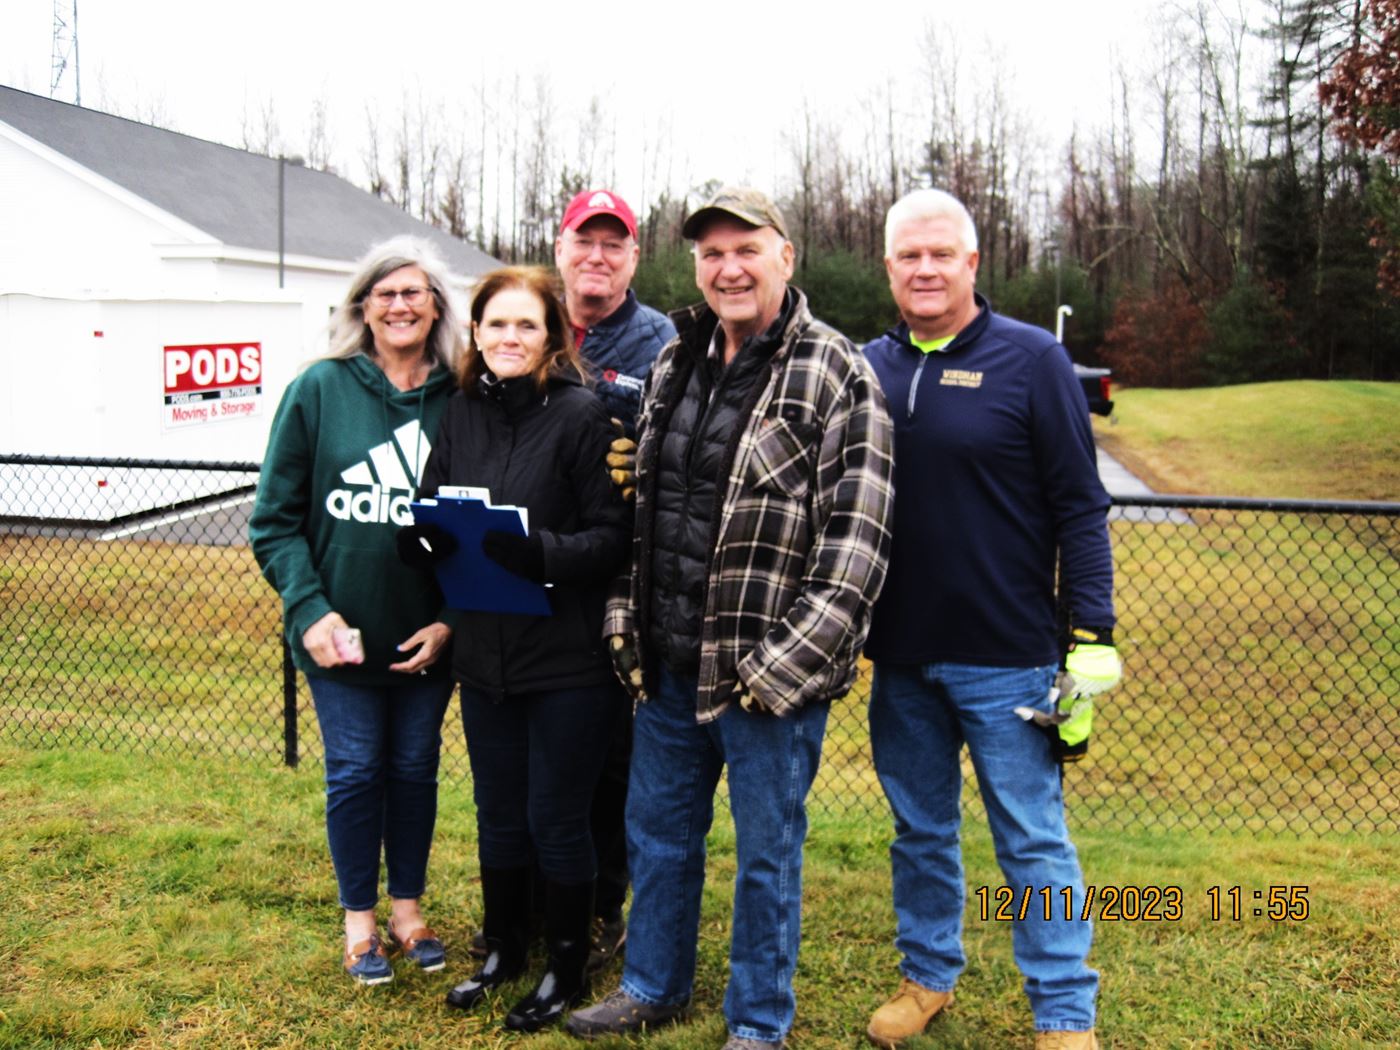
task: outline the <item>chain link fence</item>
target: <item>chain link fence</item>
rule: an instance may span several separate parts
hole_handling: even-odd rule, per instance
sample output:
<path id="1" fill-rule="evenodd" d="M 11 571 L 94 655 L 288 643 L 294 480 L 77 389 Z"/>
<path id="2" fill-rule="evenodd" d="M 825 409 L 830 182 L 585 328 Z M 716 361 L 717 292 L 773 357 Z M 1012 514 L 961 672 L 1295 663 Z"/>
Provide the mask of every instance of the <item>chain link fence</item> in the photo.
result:
<path id="1" fill-rule="evenodd" d="M 1067 803 L 1077 827 L 1365 833 L 1400 831 L 1400 622 L 1400 505 L 1139 496 L 1116 500 L 1111 518 L 1124 683 L 1099 701 L 1089 756 L 1065 772 Z M 0 456 L 0 739 L 35 747 L 75 746 L 290 762 L 319 759 L 320 747 L 308 691 L 285 660 L 278 600 L 259 574 L 244 536 L 257 480 L 257 465 Z M 869 759 L 865 712 L 868 672 L 850 696 L 834 705 L 812 806 L 831 815 L 887 820 L 887 810 Z M 444 729 L 444 775 L 449 781 L 470 775 L 456 709 Z M 964 761 L 969 817 L 982 813 L 970 765 Z"/>

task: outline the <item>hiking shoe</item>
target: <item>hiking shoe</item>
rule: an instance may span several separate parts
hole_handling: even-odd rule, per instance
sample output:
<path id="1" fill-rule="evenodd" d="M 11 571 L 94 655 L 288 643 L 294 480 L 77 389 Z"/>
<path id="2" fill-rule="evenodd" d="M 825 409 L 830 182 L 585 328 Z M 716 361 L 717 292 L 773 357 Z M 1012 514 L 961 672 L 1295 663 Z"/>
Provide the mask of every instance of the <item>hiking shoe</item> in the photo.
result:
<path id="1" fill-rule="evenodd" d="M 1091 1029 L 1079 1031 L 1060 1030 L 1036 1032 L 1035 1050 L 1099 1050 L 1099 1043 L 1096 1037 L 1095 1030 Z"/>
<path id="2" fill-rule="evenodd" d="M 604 1035 L 633 1033 L 673 1022 L 681 1018 L 689 1002 L 677 1004 L 652 1004 L 633 998 L 619 987 L 595 1005 L 571 1013 L 565 1025 L 566 1030 L 572 1035 L 587 1039 Z"/>
<path id="3" fill-rule="evenodd" d="M 620 915 L 614 920 L 606 920 L 601 916 L 595 916 L 592 921 L 590 954 L 586 966 L 586 973 L 592 975 L 603 969 L 619 955 L 626 941 L 627 930 L 624 918 Z"/>
<path id="4" fill-rule="evenodd" d="M 953 1001 L 952 991 L 941 992 L 927 989 L 905 976 L 894 995 L 874 1012 L 867 1029 L 867 1035 L 871 1042 L 888 1050 L 897 1046 L 902 1040 L 922 1033 L 931 1019 Z"/>
<path id="5" fill-rule="evenodd" d="M 344 957 L 344 967 L 347 974 L 357 983 L 370 986 L 388 983 L 394 978 L 393 969 L 385 954 L 378 933 L 346 950 Z"/>
<path id="6" fill-rule="evenodd" d="M 785 1044 L 784 1040 L 774 1041 L 767 1041 L 744 1037 L 731 1034 L 721 1050 L 783 1050 Z"/>

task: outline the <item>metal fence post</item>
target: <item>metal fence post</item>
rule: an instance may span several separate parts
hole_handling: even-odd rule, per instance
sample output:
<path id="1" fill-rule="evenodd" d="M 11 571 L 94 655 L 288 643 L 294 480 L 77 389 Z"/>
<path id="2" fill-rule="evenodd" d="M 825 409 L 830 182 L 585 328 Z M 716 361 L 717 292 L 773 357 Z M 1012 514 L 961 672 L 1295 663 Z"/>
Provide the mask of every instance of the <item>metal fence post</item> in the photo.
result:
<path id="1" fill-rule="evenodd" d="M 284 634 L 282 640 L 282 656 L 284 743 L 284 761 L 287 766 L 297 767 L 298 761 L 296 670 L 292 660 L 291 651 Z"/>

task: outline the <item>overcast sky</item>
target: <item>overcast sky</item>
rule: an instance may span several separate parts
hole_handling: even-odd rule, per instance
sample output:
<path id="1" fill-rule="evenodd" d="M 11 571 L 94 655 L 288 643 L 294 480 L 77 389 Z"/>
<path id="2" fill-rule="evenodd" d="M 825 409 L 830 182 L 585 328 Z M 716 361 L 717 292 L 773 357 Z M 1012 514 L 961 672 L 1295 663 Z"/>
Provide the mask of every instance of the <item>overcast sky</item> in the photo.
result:
<path id="1" fill-rule="evenodd" d="M 467 85 L 481 77 L 547 72 L 562 107 L 581 107 L 595 93 L 618 121 L 618 139 L 668 113 L 697 178 L 760 179 L 782 165 L 781 132 L 806 101 L 819 114 L 842 117 L 856 97 L 920 69 L 924 22 L 935 17 L 957 32 L 975 63 L 1002 49 L 1013 102 L 1053 144 L 1067 138 L 1071 125 L 1103 122 L 1113 63 L 1141 63 L 1151 21 L 1169 5 L 1159 0 L 1100 0 L 1054 5 L 1038 0 L 980 0 L 963 8 L 921 0 L 857 0 L 853 3 L 801 4 L 751 0 L 736 4 L 557 3 L 552 0 L 486 3 L 242 0 L 235 4 L 193 4 L 184 0 L 78 0 L 83 102 L 99 109 L 105 101 L 127 112 L 161 111 L 179 131 L 237 144 L 242 117 L 272 97 L 290 153 L 304 150 L 304 125 L 314 97 L 327 97 L 339 168 L 354 179 L 361 176 L 355 144 L 367 100 L 391 112 L 407 91 L 469 108 Z M 53 0 L 4 0 L 4 31 L 0 33 L 0 82 L 40 94 L 49 93 Z M 72 101 L 71 80 L 57 96 Z"/>

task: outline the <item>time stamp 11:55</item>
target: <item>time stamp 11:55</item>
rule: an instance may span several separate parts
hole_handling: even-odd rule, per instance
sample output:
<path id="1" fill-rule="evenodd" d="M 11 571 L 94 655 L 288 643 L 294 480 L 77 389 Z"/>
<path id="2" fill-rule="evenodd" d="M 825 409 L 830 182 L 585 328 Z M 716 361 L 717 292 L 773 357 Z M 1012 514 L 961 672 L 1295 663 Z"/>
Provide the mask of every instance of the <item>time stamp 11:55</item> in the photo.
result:
<path id="1" fill-rule="evenodd" d="M 1187 894 L 1179 885 L 1126 885 L 1118 886 L 1087 886 L 1077 894 L 1072 887 L 1042 887 L 978 886 L 973 891 L 980 921 L 1023 921 L 1029 918 L 1072 921 L 1180 922 L 1193 903 L 1213 922 L 1239 922 L 1252 917 L 1281 922 L 1302 922 L 1310 916 L 1309 889 L 1306 885 L 1274 885 L 1261 890 L 1232 885 L 1210 886 L 1201 893 Z"/>

